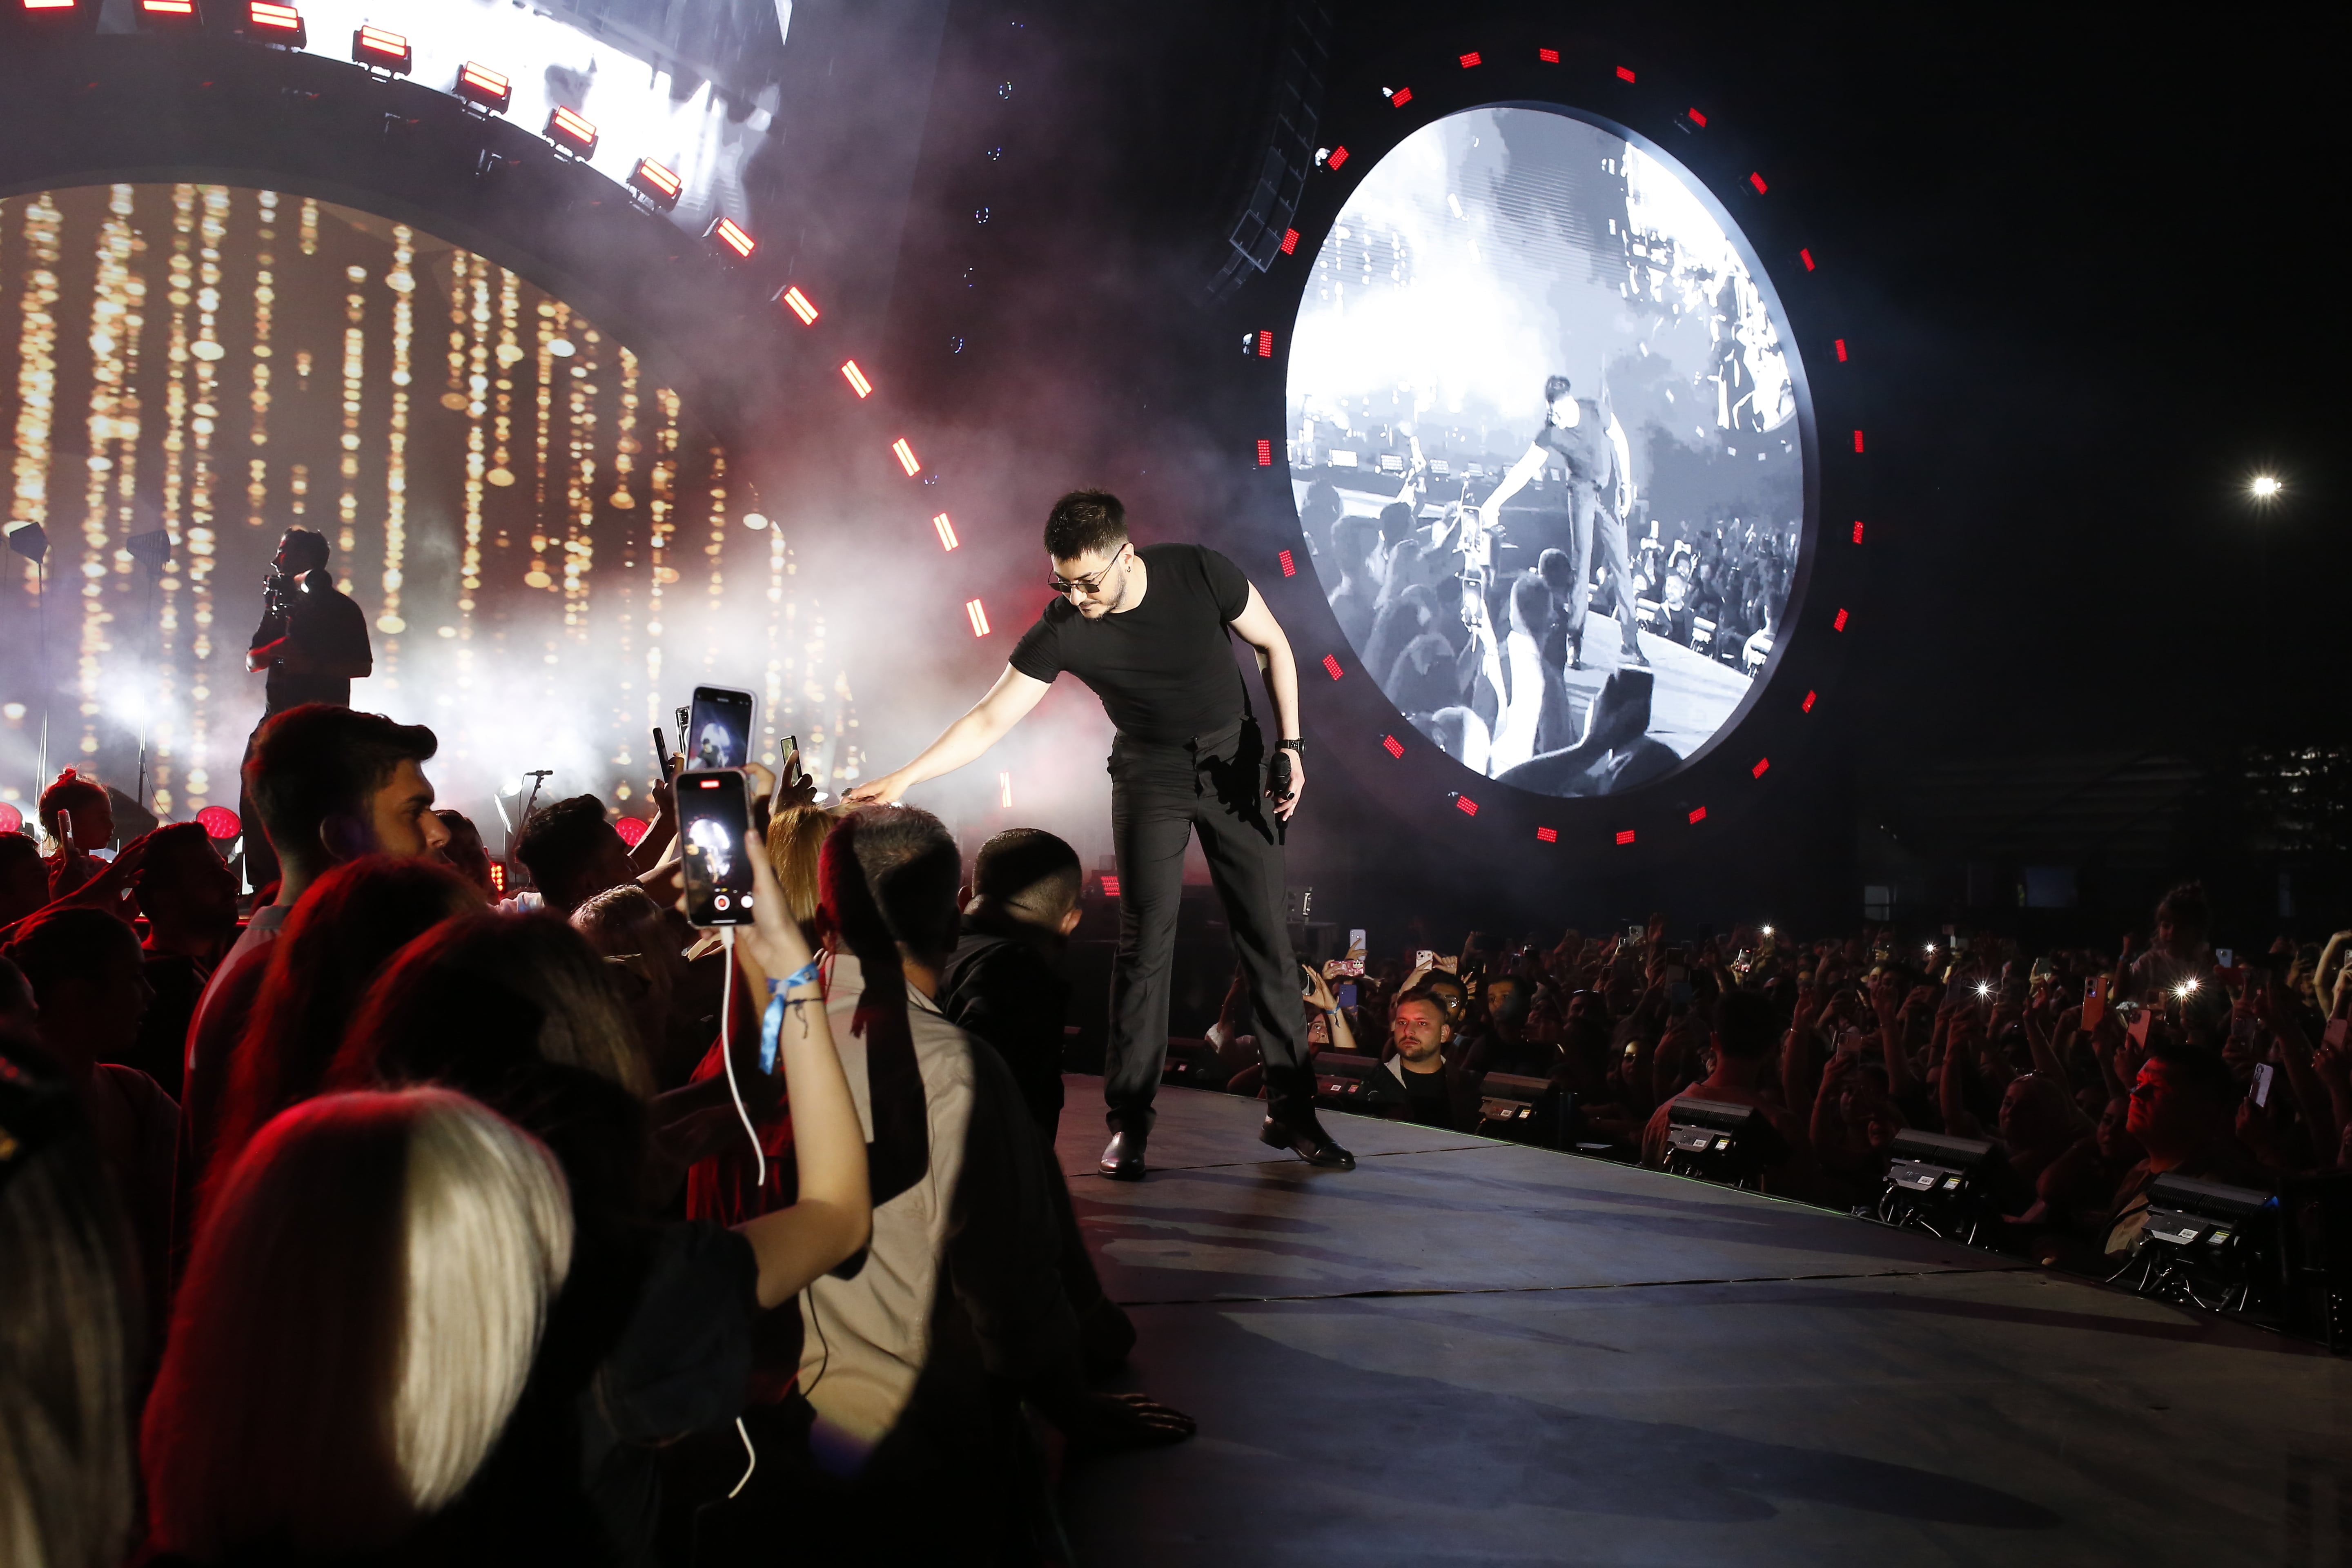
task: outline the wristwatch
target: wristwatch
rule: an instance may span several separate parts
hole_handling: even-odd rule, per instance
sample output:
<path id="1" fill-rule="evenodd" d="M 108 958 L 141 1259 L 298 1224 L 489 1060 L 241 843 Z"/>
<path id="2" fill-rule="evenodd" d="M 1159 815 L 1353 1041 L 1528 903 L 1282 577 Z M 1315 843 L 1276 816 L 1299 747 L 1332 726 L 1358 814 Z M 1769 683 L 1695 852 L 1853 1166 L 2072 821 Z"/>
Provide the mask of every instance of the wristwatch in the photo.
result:
<path id="1" fill-rule="evenodd" d="M 1276 749 L 1290 751 L 1303 757 L 1305 750 L 1304 739 L 1284 739 L 1277 742 Z"/>

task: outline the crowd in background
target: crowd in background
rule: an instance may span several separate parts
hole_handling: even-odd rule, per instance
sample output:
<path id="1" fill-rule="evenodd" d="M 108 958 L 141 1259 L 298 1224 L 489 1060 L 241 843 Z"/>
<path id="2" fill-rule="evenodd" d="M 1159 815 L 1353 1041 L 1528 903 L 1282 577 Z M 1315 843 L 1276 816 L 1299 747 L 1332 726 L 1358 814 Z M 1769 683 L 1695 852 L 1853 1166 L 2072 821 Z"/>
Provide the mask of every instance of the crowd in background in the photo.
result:
<path id="1" fill-rule="evenodd" d="M 671 791 L 634 847 L 593 795 L 534 811 L 511 847 L 530 888 L 505 898 L 475 825 L 434 802 L 431 730 L 317 702 L 271 716 L 247 757 L 247 835 L 267 834 L 280 879 L 249 899 L 203 826 L 174 823 L 116 842 L 112 791 L 69 769 L 39 799 L 41 837 L 0 835 L 0 1559 L 16 1568 L 196 1563 L 1066 1562 L 1054 1483 L 1072 1458 L 1182 1440 L 1191 1419 L 1139 1394 L 1098 1392 L 1132 1347 L 1135 1329 L 1094 1277 L 1053 1152 L 1065 998 L 1050 959 L 1076 916 L 1077 853 L 1043 831 L 1003 833 L 968 856 L 936 817 L 908 807 L 827 810 L 793 757 L 751 772 L 756 921 L 722 931 L 688 924 Z"/>
<path id="2" fill-rule="evenodd" d="M 1573 1097 L 1575 1140 L 1586 1152 L 1664 1166 L 1673 1101 L 1686 1097 L 1760 1109 L 1783 1146 L 1761 1179 L 1765 1191 L 1843 1210 L 1868 1208 L 1883 1192 L 1896 1133 L 1910 1128 L 1994 1142 L 2000 1155 L 2000 1226 L 1985 1240 L 2037 1259 L 2109 1274 L 2137 1246 L 2148 1181 L 2165 1172 L 2268 1192 L 2300 1175 L 2352 1169 L 2351 934 L 2216 951 L 2204 889 L 2189 882 L 2161 900 L 2148 939 L 2126 937 L 2113 953 L 2068 949 L 2033 955 L 2006 938 L 1962 933 L 1905 941 L 1888 927 L 1821 939 L 1748 927 L 1680 946 L 1658 921 L 1619 934 L 1495 944 L 1474 933 L 1461 952 L 1412 967 L 1394 958 L 1355 976 L 1345 960 L 1306 977 L 1307 1006 L 1335 1055 L 1379 1056 L 1397 1081 L 1442 1080 L 1391 1113 L 1477 1130 L 1483 1074 L 1534 1079 Z M 1212 1038 L 1238 1037 L 1246 1026 L 1234 997 Z"/>

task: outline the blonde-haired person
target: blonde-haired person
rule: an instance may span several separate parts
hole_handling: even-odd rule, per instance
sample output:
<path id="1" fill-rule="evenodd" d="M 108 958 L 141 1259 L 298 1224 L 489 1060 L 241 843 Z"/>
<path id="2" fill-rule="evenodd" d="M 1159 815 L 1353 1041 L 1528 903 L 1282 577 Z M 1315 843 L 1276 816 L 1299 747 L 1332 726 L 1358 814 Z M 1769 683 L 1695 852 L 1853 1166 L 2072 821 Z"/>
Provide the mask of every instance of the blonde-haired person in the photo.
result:
<path id="1" fill-rule="evenodd" d="M 574 1229 L 562 1175 L 543 1145 L 476 1101 L 446 1089 L 326 1096 L 291 1108 L 269 1123 L 232 1166 L 197 1239 L 142 1435 L 152 1547 L 196 1563 L 224 1563 L 265 1551 L 313 1560 L 387 1551 L 457 1499 L 492 1451 L 523 1393 L 555 1298 L 571 1268 Z"/>
<path id="2" fill-rule="evenodd" d="M 404 949 L 371 986 L 336 1068 L 335 1082 L 350 1088 L 436 1082 L 466 1089 L 513 1119 L 550 1147 L 570 1184 L 579 1254 L 541 1352 L 540 1372 L 517 1419 L 517 1454 L 476 1504 L 487 1519 L 573 1519 L 594 1535 L 594 1554 L 626 1563 L 649 1560 L 660 1507 L 656 1447 L 694 1432 L 723 1428 L 743 1408 L 756 1320 L 864 1247 L 871 1224 L 864 1136 L 813 976 L 809 948 L 751 836 L 758 925 L 740 929 L 736 952 L 763 1006 L 774 976 L 782 992 L 776 1082 L 746 1088 L 790 1094 L 797 1202 L 732 1228 L 702 1222 L 656 1224 L 648 1199 L 648 1078 L 610 973 L 583 936 L 552 915 L 474 917 L 448 921 Z M 557 1544 L 520 1535 L 520 1549 L 540 1561 L 575 1560 Z"/>

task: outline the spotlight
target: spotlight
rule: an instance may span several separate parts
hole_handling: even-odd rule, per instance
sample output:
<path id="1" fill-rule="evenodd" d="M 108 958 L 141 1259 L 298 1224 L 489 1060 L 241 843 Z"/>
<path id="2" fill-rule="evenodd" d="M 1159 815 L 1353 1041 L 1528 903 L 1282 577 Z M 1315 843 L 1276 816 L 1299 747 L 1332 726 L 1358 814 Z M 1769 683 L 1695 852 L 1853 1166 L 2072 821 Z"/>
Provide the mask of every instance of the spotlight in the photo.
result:
<path id="1" fill-rule="evenodd" d="M 1762 1111 L 1751 1106 L 1685 1097 L 1670 1101 L 1667 1168 L 1671 1173 L 1724 1182 L 1736 1186 L 1753 1186 L 1764 1170 L 1787 1159 L 1790 1152 L 1783 1139 Z"/>
<path id="2" fill-rule="evenodd" d="M 271 45 L 296 49 L 307 47 L 307 28 L 298 8 L 271 0 L 247 0 L 247 32 Z"/>
<path id="3" fill-rule="evenodd" d="M 714 220 L 706 231 L 705 238 L 714 239 L 740 259 L 749 260 L 757 247 L 757 241 L 751 235 L 730 218 L 723 216 Z"/>
<path id="4" fill-rule="evenodd" d="M 871 383 L 852 359 L 844 363 L 840 369 L 843 375 L 857 396 L 862 400 L 867 397 L 873 390 Z"/>
<path id="5" fill-rule="evenodd" d="M 595 126 L 569 108 L 559 106 L 553 110 L 543 133 L 558 151 L 584 160 L 593 156 L 597 145 L 599 134 Z"/>
<path id="6" fill-rule="evenodd" d="M 7 546 L 13 552 L 38 563 L 45 556 L 47 546 L 47 535 L 42 524 L 37 521 L 21 521 L 8 525 L 5 535 Z"/>
<path id="7" fill-rule="evenodd" d="M 505 112 L 511 101 L 512 87 L 509 77 L 467 60 L 459 70 L 454 89 L 457 95 L 486 114 Z"/>
<path id="8" fill-rule="evenodd" d="M 158 571 L 173 558 L 173 541 L 167 530 L 157 529 L 131 536 L 124 541 L 125 547 L 133 558 L 151 568 Z"/>
<path id="9" fill-rule="evenodd" d="M 754 531 L 762 531 L 769 527 L 769 519 L 762 513 L 754 511 L 745 513 L 741 520 L 744 526 Z"/>
<path id="10" fill-rule="evenodd" d="M 902 437 L 893 442 L 891 450 L 908 478 L 916 477 L 920 471 L 921 465 L 906 439 Z"/>
<path id="11" fill-rule="evenodd" d="M 943 511 L 934 517 L 932 521 L 943 550 L 951 551 L 957 548 L 960 542 L 951 523 L 948 513 Z"/>
<path id="12" fill-rule="evenodd" d="M 413 52 L 407 38 L 403 35 L 369 24 L 357 28 L 352 35 L 352 55 L 353 61 L 372 70 L 405 77 L 413 71 Z"/>
<path id="13" fill-rule="evenodd" d="M 1896 1134 L 1889 1147 L 1890 1165 L 1874 1215 L 1881 1222 L 1968 1244 L 1974 1244 L 1982 1227 L 1997 1220 L 1999 1209 L 1991 1188 L 2005 1167 L 2005 1160 L 1993 1142 L 1906 1129 Z"/>
<path id="14" fill-rule="evenodd" d="M 0 10 L 0 26 L 5 26 L 10 19 L 26 36 L 37 37 L 58 37 L 94 34 L 100 22 L 100 0 L 9 0 Z"/>
<path id="15" fill-rule="evenodd" d="M 974 637 L 984 637 L 990 635 L 991 628 L 982 600 L 975 598 L 966 603 L 965 606 Z"/>
<path id="16" fill-rule="evenodd" d="M 139 0 L 136 15 L 137 23 L 143 29 L 162 32 L 197 31 L 202 27 L 202 14 L 195 0 Z"/>
<path id="17" fill-rule="evenodd" d="M 642 157 L 636 163 L 626 184 L 647 199 L 656 210 L 667 213 L 676 207 L 682 193 L 682 179 L 658 161 Z"/>
<path id="18" fill-rule="evenodd" d="M 820 313 L 797 286 L 787 286 L 776 298 L 805 325 L 813 325 Z"/>
<path id="19" fill-rule="evenodd" d="M 2250 487 L 2251 495 L 2256 500 L 2264 500 L 2274 499 L 2281 494 L 2283 488 L 2282 481 L 2273 475 L 2262 475 L 2252 479 Z"/>
<path id="20" fill-rule="evenodd" d="M 634 849 L 649 829 L 649 824 L 643 820 L 633 816 L 624 816 L 614 820 L 614 827 L 625 845 Z"/>
<path id="21" fill-rule="evenodd" d="M 2267 1316 L 2275 1311 L 2282 1271 L 2279 1260 L 2280 1200 L 2270 1194 L 2166 1173 L 2156 1177 L 2147 1189 L 2146 1226 L 2130 1263 L 2114 1278 L 2137 1275 L 2127 1282 L 2137 1293 L 2187 1301 L 2208 1310 Z"/>
<path id="22" fill-rule="evenodd" d="M 211 805 L 197 814 L 196 819 L 212 840 L 225 843 L 236 839 L 242 831 L 242 824 L 236 813 L 225 806 Z"/>

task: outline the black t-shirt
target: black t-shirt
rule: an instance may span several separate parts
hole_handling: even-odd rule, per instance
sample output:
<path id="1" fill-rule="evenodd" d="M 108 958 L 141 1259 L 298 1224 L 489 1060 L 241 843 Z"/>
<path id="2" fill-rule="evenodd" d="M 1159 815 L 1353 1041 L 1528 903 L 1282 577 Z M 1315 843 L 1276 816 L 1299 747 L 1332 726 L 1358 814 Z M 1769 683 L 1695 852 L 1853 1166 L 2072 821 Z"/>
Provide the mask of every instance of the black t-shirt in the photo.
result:
<path id="1" fill-rule="evenodd" d="M 1533 438 L 1532 444 L 1545 448 L 1558 457 L 1573 483 L 1599 487 L 1614 482 L 1615 447 L 1608 438 L 1597 404 L 1591 399 L 1579 399 L 1580 421 L 1574 427 L 1565 427 L 1547 422 Z"/>
<path id="2" fill-rule="evenodd" d="M 1453 1120 L 1452 1094 L 1448 1073 L 1442 1068 L 1433 1072 L 1417 1072 L 1407 1067 L 1400 1070 L 1407 1102 L 1406 1120 L 1422 1126 L 1451 1127 Z"/>
<path id="3" fill-rule="evenodd" d="M 1149 744 L 1174 745 L 1228 727 L 1249 712 L 1245 691 L 1226 628 L 1246 607 L 1251 585 L 1238 565 L 1218 552 L 1198 545 L 1173 543 L 1138 547 L 1148 574 L 1145 599 L 1130 610 L 1087 620 L 1065 597 L 1053 602 L 1018 642 L 1009 661 L 1013 670 L 1048 683 L 1066 669 L 1094 690 L 1121 734 Z"/>
<path id="4" fill-rule="evenodd" d="M 272 641 L 284 630 L 314 662 L 371 664 L 372 649 L 364 614 L 352 598 L 331 587 L 306 587 L 290 595 L 290 627 L 282 628 L 266 619 L 257 630 L 251 647 Z M 268 669 L 266 703 L 272 713 L 309 701 L 350 706 L 351 677 L 294 673 L 278 663 Z"/>

